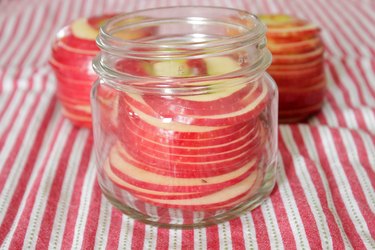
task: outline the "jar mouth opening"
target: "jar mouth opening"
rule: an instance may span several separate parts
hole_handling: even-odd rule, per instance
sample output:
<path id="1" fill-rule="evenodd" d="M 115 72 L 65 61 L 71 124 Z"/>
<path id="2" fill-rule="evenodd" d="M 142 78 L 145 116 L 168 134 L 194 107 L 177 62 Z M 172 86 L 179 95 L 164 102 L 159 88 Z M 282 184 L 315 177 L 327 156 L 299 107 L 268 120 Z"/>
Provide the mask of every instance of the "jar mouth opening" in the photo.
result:
<path id="1" fill-rule="evenodd" d="M 175 96 L 194 95 L 206 94 L 208 92 L 216 90 L 217 91 L 230 87 L 253 83 L 263 76 L 265 71 L 269 66 L 271 62 L 271 54 L 267 49 L 265 53 L 259 61 L 254 64 L 253 67 L 245 68 L 226 74 L 215 76 L 189 77 L 173 78 L 175 77 L 134 77 L 130 75 L 125 76 L 121 74 L 121 75 L 100 63 L 100 55 L 95 58 L 93 62 L 94 69 L 103 79 L 102 84 L 109 85 L 118 90 L 131 93 L 166 94 Z M 215 81 L 215 85 L 211 83 Z"/>
<path id="2" fill-rule="evenodd" d="M 175 57 L 193 58 L 206 53 L 210 53 L 221 52 L 253 44 L 261 43 L 265 33 L 266 29 L 260 20 L 254 15 L 246 11 L 236 9 L 221 7 L 199 6 L 178 6 L 174 7 L 165 7 L 141 10 L 125 14 L 119 15 L 107 21 L 105 25 L 101 27 L 97 41 L 98 46 L 104 51 L 111 54 L 125 54 L 130 57 L 139 58 L 163 58 L 168 50 L 168 58 Z M 152 35 L 153 29 L 157 28 L 160 36 L 156 37 Z M 163 33 L 169 34 L 163 37 Z"/>

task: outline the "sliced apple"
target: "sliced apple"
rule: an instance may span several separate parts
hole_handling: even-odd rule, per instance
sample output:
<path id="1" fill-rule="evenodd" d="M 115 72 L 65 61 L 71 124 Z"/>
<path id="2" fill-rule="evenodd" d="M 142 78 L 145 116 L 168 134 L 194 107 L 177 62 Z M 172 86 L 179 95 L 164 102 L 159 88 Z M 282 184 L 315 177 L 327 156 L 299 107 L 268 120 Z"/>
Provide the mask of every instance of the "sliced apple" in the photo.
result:
<path id="1" fill-rule="evenodd" d="M 297 79 L 307 79 L 312 78 L 316 76 L 322 75 L 324 72 L 323 64 L 318 64 L 318 65 L 308 68 L 292 70 L 276 70 L 273 68 L 269 69 L 268 72 L 276 81 L 280 80 Z"/>
<path id="2" fill-rule="evenodd" d="M 202 127 L 203 125 L 208 126 L 221 126 L 232 125 L 237 123 L 241 123 L 254 118 L 262 111 L 267 103 L 271 90 L 265 84 L 258 87 L 255 92 L 249 92 L 243 99 L 244 101 L 238 104 L 238 109 L 233 112 L 222 114 L 202 116 L 196 115 L 186 116 L 188 115 L 176 115 L 164 118 L 152 108 L 143 100 L 139 97 L 136 101 L 135 98 L 127 99 L 126 100 L 131 112 L 145 120 L 157 120 L 164 119 L 165 121 L 169 120 L 180 124 L 195 125 Z M 166 126 L 165 122 L 162 126 Z"/>
<path id="3" fill-rule="evenodd" d="M 202 59 L 205 61 L 207 69 L 207 74 L 211 76 L 228 74 L 229 73 L 234 72 L 240 69 L 242 69 L 241 68 L 240 64 L 232 59 L 232 58 L 224 56 L 218 56 L 216 57 L 209 57 Z"/>
<path id="4" fill-rule="evenodd" d="M 63 47 L 58 45 L 54 45 L 52 48 L 52 52 L 51 57 L 56 61 L 62 64 L 69 66 L 78 67 L 82 67 L 85 65 L 91 65 L 92 61 L 95 56 L 94 54 L 80 53 L 74 52 L 67 50 Z"/>
<path id="5" fill-rule="evenodd" d="M 211 194 L 196 198 L 188 199 L 176 199 L 172 200 L 158 199 L 153 199 L 145 197 L 139 196 L 147 202 L 158 206 L 165 207 L 173 208 L 194 209 L 203 210 L 212 207 L 218 208 L 220 207 L 224 207 L 229 204 L 231 204 L 237 200 L 245 196 L 252 191 L 253 186 L 257 179 L 257 171 L 255 171 L 245 179 L 233 185 L 231 185 L 217 192 Z"/>
<path id="6" fill-rule="evenodd" d="M 203 59 L 188 59 L 186 63 L 191 69 L 193 75 L 196 76 L 206 76 L 207 74 L 207 66 Z"/>
<path id="7" fill-rule="evenodd" d="M 183 138 L 179 138 L 173 135 L 175 131 L 161 131 L 157 132 L 146 127 L 142 128 L 138 122 L 138 124 L 134 123 L 131 119 L 126 119 L 122 124 L 122 128 L 121 138 L 126 137 L 130 130 L 132 134 L 143 136 L 142 137 L 151 139 L 154 143 L 158 143 L 168 145 L 171 147 L 206 147 L 213 146 L 230 143 L 237 139 L 247 135 L 254 132 L 257 127 L 258 127 L 257 120 L 248 122 L 241 127 L 237 126 L 234 126 L 234 132 L 228 132 L 221 130 L 225 133 L 211 137 L 203 138 L 187 138 L 187 135 Z M 204 152 L 201 152 L 202 155 Z"/>
<path id="8" fill-rule="evenodd" d="M 247 126 L 246 133 L 239 133 L 234 136 L 232 135 L 223 143 L 207 145 L 204 145 L 206 140 L 191 140 L 185 143 L 188 145 L 184 146 L 174 145 L 171 139 L 172 144 L 164 143 L 160 143 L 159 136 L 156 135 L 152 136 L 145 135 L 138 132 L 131 126 L 124 128 L 127 141 L 131 140 L 137 142 L 141 146 L 145 146 L 144 152 L 154 152 L 167 153 L 171 155 L 175 155 L 198 156 L 206 158 L 209 155 L 222 153 L 226 154 L 232 151 L 236 151 L 241 150 L 241 148 L 251 143 L 254 138 L 260 135 L 259 127 L 258 125 L 252 128 Z M 203 141 L 201 146 L 200 143 Z M 143 149 L 138 149 L 141 151 Z"/>
<path id="9" fill-rule="evenodd" d="M 87 65 L 85 67 L 81 67 L 67 66 L 58 62 L 52 58 L 50 58 L 49 63 L 52 67 L 54 71 L 55 75 L 59 74 L 59 77 L 66 77 L 72 79 L 74 79 L 80 81 L 92 81 L 92 82 L 96 80 L 98 76 L 94 73 L 92 68 Z"/>
<path id="10" fill-rule="evenodd" d="M 295 17 L 288 15 L 278 13 L 280 14 L 264 14 L 258 15 L 258 16 L 262 22 L 268 26 L 274 27 L 276 26 L 280 26 L 287 25 L 296 21 L 297 20 Z"/>
<path id="11" fill-rule="evenodd" d="M 78 37 L 76 38 L 91 40 L 95 40 L 98 34 L 98 30 L 97 28 L 93 28 L 88 22 L 86 18 L 81 18 L 76 20 L 71 24 L 71 28 L 74 36 Z"/>
<path id="12" fill-rule="evenodd" d="M 167 145 L 165 145 L 151 141 L 144 142 L 145 138 L 140 136 L 133 135 L 129 135 L 124 144 L 130 153 L 139 160 L 143 162 L 153 163 L 170 167 L 167 165 L 176 166 L 174 168 L 187 166 L 190 170 L 194 168 L 199 169 L 206 164 L 208 164 L 213 167 L 222 168 L 225 161 L 228 165 L 224 167 L 229 167 L 229 164 L 237 162 L 238 158 L 241 157 L 246 158 L 257 153 L 262 139 L 261 134 L 263 137 L 263 131 L 253 135 L 247 135 L 237 139 L 232 143 L 227 143 L 225 144 L 206 147 L 174 147 Z M 223 164 L 216 164 L 219 160 L 223 160 Z M 196 166 L 195 163 L 199 163 L 203 166 Z"/>
<path id="13" fill-rule="evenodd" d="M 303 88 L 313 86 L 321 82 L 325 79 L 325 75 L 323 74 L 322 74 L 309 78 L 293 78 L 283 79 L 279 79 L 276 77 L 274 77 L 274 79 L 279 87 L 280 88 L 287 88 L 292 89 L 297 88 Z"/>
<path id="14" fill-rule="evenodd" d="M 115 69 L 120 72 L 123 73 L 129 74 L 133 76 L 152 76 L 153 74 L 153 67 L 151 63 L 147 60 L 145 60 L 126 58 L 128 59 L 123 59 L 119 61 L 115 64 Z"/>
<path id="15" fill-rule="evenodd" d="M 80 113 L 73 110 L 74 111 L 67 109 L 63 104 L 62 111 L 63 115 L 70 120 L 73 124 L 74 125 L 78 127 L 82 127 L 91 128 L 92 124 L 91 117 L 90 115 Z"/>
<path id="16" fill-rule="evenodd" d="M 130 28 L 128 27 L 124 28 L 127 24 L 138 23 L 142 22 L 147 21 L 148 17 L 142 16 L 137 16 L 125 19 L 124 19 L 113 24 L 113 25 L 117 27 L 122 27 L 112 34 L 112 36 L 123 39 L 124 40 L 132 40 L 141 39 L 147 37 L 152 36 L 156 34 L 158 29 L 157 26 L 153 25 L 152 23 L 148 25 L 150 26 L 142 25 L 142 28 Z"/>
<path id="17" fill-rule="evenodd" d="M 310 87 L 293 89 L 289 88 L 280 88 L 279 93 L 280 93 L 279 104 L 281 110 L 294 109 L 299 109 L 307 107 L 314 105 L 318 103 L 322 103 L 324 99 L 326 90 L 326 81 L 323 81 Z"/>
<path id="18" fill-rule="evenodd" d="M 249 161 L 241 167 L 228 173 L 222 174 L 217 174 L 213 171 L 212 176 L 201 177 L 197 178 L 193 176 L 180 178 L 157 174 L 153 172 L 148 171 L 143 167 L 138 167 L 137 161 L 131 160 L 131 158 L 128 154 L 125 159 L 122 152 L 121 156 L 118 151 L 120 149 L 112 148 L 110 155 L 110 163 L 112 172 L 123 180 L 133 185 L 140 186 L 143 188 L 157 191 L 176 192 L 196 192 L 216 190 L 240 181 L 247 177 L 255 168 L 257 160 L 255 158 Z M 126 152 L 122 147 L 121 151 Z"/>
<path id="19" fill-rule="evenodd" d="M 285 65 L 290 64 L 294 64 L 307 63 L 318 59 L 323 57 L 324 52 L 324 48 L 322 47 L 317 47 L 316 49 L 310 52 L 300 54 L 292 55 L 274 55 L 272 58 L 272 64 L 283 64 Z"/>
<path id="20" fill-rule="evenodd" d="M 284 110 L 280 110 L 279 113 L 279 119 L 281 123 L 287 123 L 298 122 L 303 121 L 310 117 L 311 115 L 316 113 L 319 112 L 324 102 L 320 102 L 307 107 L 300 108 L 296 108 Z"/>
<path id="21" fill-rule="evenodd" d="M 303 37 L 306 39 L 308 39 L 315 36 L 320 33 L 320 29 L 317 25 L 309 23 L 305 23 L 302 25 L 298 25 L 294 27 L 290 27 L 280 28 L 279 27 L 275 28 L 270 27 L 267 32 L 267 37 L 271 38 L 272 39 L 279 39 L 290 38 L 288 39 L 295 37 L 299 38 Z"/>
<path id="22" fill-rule="evenodd" d="M 192 75 L 192 71 L 188 64 L 187 65 L 187 60 L 166 60 L 168 61 L 163 61 L 157 62 L 153 64 L 153 73 L 155 76 L 168 77 L 186 77 Z"/>
<path id="23" fill-rule="evenodd" d="M 120 188 L 129 192 L 131 193 L 129 194 L 139 195 L 151 198 L 174 199 L 187 199 L 199 197 L 213 192 L 215 191 L 201 192 L 194 191 L 190 192 L 173 192 L 157 191 L 143 188 L 139 186 L 133 185 L 125 181 L 120 178 L 115 174 L 113 172 L 108 162 L 106 162 L 103 167 L 106 175 L 107 175 L 114 184 Z"/>
<path id="24" fill-rule="evenodd" d="M 223 80 L 204 83 L 207 87 L 212 86 L 208 93 L 185 96 L 174 96 L 146 95 L 142 96 L 145 102 L 153 108 L 156 112 L 162 116 L 191 115 L 206 115 L 221 114 L 233 112 L 244 106 L 247 101 L 243 99 L 257 90 L 258 84 L 256 83 L 251 83 L 245 84 L 238 80 L 234 79 L 231 80 Z M 131 98 L 137 100 L 141 98 L 134 95 L 129 95 L 128 99 Z M 214 89 L 216 84 L 224 85 L 230 85 L 228 86 Z M 132 104 L 132 99 L 128 101 Z"/>
<path id="25" fill-rule="evenodd" d="M 313 38 L 306 40 L 295 42 L 283 43 L 279 43 L 276 41 L 268 40 L 267 45 L 267 46 L 271 52 L 275 55 L 280 54 L 286 54 L 290 55 L 295 54 L 306 53 L 314 50 L 318 47 L 322 45 L 322 40 L 318 37 L 313 37 Z"/>
<path id="26" fill-rule="evenodd" d="M 99 16 L 94 16 L 87 18 L 87 23 L 93 28 L 97 30 L 99 30 L 101 26 L 105 24 L 110 18 L 112 18 L 118 14 L 106 14 Z"/>
<path id="27" fill-rule="evenodd" d="M 321 57 L 317 59 L 309 62 L 297 64 L 272 64 L 268 69 L 268 70 L 273 71 L 283 71 L 287 72 L 292 71 L 309 69 L 317 67 L 323 67 L 324 61 L 322 57 Z"/>

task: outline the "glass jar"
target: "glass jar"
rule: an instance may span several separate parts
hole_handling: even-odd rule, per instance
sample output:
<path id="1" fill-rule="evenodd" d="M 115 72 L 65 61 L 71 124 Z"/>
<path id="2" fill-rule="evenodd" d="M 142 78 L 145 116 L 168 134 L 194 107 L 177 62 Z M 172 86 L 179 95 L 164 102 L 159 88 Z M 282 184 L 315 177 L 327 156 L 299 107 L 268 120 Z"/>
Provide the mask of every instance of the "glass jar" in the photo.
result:
<path id="1" fill-rule="evenodd" d="M 112 204 L 131 217 L 155 225 L 180 228 L 209 225 L 227 220 L 257 206 L 272 191 L 275 181 L 277 142 L 278 91 L 274 81 L 265 71 L 271 61 L 271 56 L 266 47 L 265 28 L 256 16 L 240 10 L 211 7 L 169 7 L 139 11 L 115 17 L 101 28 L 97 43 L 102 51 L 94 61 L 94 69 L 100 77 L 93 87 L 92 96 L 93 124 L 99 183 L 104 194 Z"/>

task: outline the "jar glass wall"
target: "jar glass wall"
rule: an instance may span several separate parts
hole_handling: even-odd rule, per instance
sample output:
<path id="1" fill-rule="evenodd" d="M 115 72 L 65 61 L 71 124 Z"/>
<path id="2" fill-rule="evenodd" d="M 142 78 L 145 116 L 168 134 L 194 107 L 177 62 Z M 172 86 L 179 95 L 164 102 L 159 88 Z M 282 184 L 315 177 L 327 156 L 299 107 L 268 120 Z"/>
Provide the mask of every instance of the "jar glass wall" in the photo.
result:
<path id="1" fill-rule="evenodd" d="M 202 226 L 224 221 L 258 205 L 272 191 L 275 181 L 277 143 L 277 119 L 278 97 L 275 82 L 264 72 L 271 62 L 271 56 L 265 45 L 265 28 L 256 17 L 246 12 L 232 9 L 208 7 L 171 7 L 146 10 L 116 17 L 103 26 L 97 41 L 102 53 L 94 60 L 94 68 L 100 78 L 93 86 L 92 97 L 93 123 L 98 174 L 98 180 L 103 192 L 110 202 L 130 216 L 145 222 L 162 226 L 183 227 Z"/>

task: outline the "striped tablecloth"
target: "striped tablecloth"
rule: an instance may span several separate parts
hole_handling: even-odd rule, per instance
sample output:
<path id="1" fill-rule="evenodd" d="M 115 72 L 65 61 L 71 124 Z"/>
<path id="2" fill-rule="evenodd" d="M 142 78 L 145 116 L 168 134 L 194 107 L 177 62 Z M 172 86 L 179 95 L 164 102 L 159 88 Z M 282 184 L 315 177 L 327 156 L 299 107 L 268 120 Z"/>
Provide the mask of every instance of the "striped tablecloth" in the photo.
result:
<path id="1" fill-rule="evenodd" d="M 371 0 L 234 0 L 162 0 L 158 1 L 144 0 L 81 0 L 0 0 L 0 246 L 4 249 L 45 249 L 49 248 L 60 249 L 168 249 L 296 249 L 375 249 L 375 19 L 375 2 Z M 260 207 L 229 222 L 207 228 L 192 230 L 171 230 L 145 225 L 123 215 L 103 198 L 95 178 L 95 167 L 92 150 L 92 136 L 89 130 L 75 128 L 62 117 L 61 107 L 55 96 L 56 83 L 50 68 L 47 63 L 51 38 L 59 28 L 77 17 L 119 11 L 130 11 L 143 8 L 179 4 L 199 4 L 234 7 L 248 10 L 254 13 L 288 13 L 312 20 L 323 28 L 323 37 L 327 46 L 326 65 L 329 92 L 322 112 L 305 124 L 283 125 L 279 126 L 279 154 L 280 160 L 277 186 L 269 199 Z"/>

